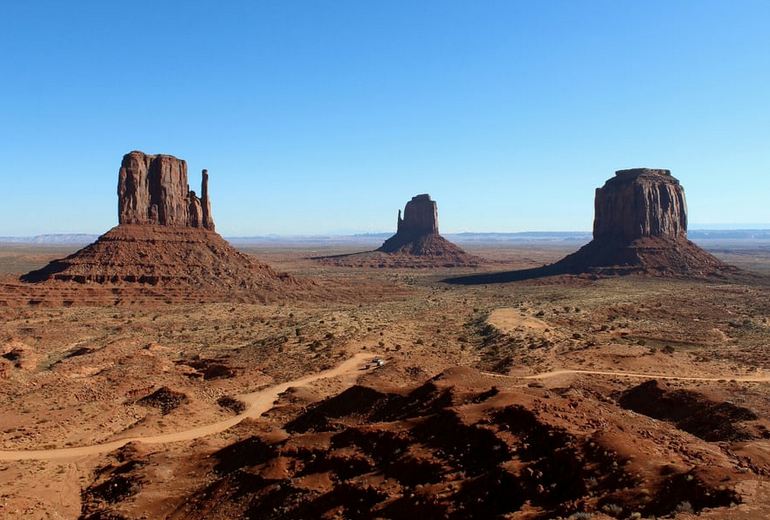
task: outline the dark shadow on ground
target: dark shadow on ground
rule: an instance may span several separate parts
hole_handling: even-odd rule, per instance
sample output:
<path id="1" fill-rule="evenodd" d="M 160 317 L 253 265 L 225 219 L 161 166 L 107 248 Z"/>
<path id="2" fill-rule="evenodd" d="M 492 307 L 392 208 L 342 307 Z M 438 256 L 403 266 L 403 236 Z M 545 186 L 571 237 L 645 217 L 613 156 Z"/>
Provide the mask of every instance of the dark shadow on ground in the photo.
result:
<path id="1" fill-rule="evenodd" d="M 731 266 L 711 272 L 681 272 L 646 270 L 633 266 L 591 267 L 581 267 L 562 261 L 557 263 L 541 267 L 512 271 L 477 274 L 443 279 L 442 282 L 454 285 L 473 285 L 498 284 L 541 279 L 551 277 L 578 277 L 585 280 L 597 280 L 602 278 L 624 276 L 637 276 L 686 280 L 697 280 L 714 283 L 741 283 L 757 286 L 770 287 L 770 277 L 760 273 L 746 272 Z"/>
<path id="2" fill-rule="evenodd" d="M 20 281 L 28 283 L 36 283 L 45 281 L 51 279 L 57 274 L 66 270 L 67 264 L 61 260 L 54 260 L 47 265 L 39 269 L 34 270 L 22 275 L 19 277 Z"/>
<path id="3" fill-rule="evenodd" d="M 370 253 L 374 253 L 381 252 L 380 250 L 369 250 L 367 251 L 355 252 L 351 253 L 347 253 L 332 255 L 316 256 L 312 257 L 308 257 L 308 259 L 313 260 L 336 259 L 357 256 Z"/>
<path id="4" fill-rule="evenodd" d="M 443 282 L 456 285 L 471 285 L 492 284 L 531 280 L 554 276 L 576 274 L 578 273 L 557 264 L 553 264 L 537 268 L 533 268 L 514 271 L 510 271 L 493 273 L 486 273 L 450 278 L 442 280 Z"/>

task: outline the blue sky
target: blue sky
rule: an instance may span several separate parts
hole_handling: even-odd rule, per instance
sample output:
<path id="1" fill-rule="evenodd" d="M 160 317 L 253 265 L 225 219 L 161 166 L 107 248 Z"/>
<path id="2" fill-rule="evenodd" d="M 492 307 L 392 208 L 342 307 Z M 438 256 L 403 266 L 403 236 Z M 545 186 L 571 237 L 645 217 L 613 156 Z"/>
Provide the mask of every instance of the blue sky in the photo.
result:
<path id="1" fill-rule="evenodd" d="M 0 35 L 0 177 L 5 193 L 0 208 L 0 236 L 60 232 L 102 232 L 117 223 L 116 176 L 122 155 L 132 149 L 186 158 L 195 189 L 201 168 L 210 169 L 214 216 L 220 231 L 227 235 L 340 233 L 393 230 L 397 211 L 414 194 L 428 192 L 438 201 L 442 231 L 590 230 L 594 190 L 618 169 L 639 166 L 670 168 L 686 188 L 692 223 L 770 223 L 770 2 L 761 0 L 386 1 L 72 1 L 32 1 L 0 3 L 4 28 Z"/>

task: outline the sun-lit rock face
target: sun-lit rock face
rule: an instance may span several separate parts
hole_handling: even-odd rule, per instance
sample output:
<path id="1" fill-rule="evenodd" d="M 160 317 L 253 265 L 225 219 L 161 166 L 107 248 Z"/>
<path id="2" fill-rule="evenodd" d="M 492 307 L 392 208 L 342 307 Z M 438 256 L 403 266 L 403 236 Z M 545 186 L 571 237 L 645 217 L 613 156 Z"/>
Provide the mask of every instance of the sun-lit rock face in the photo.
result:
<path id="1" fill-rule="evenodd" d="M 674 239 L 684 239 L 687 235 L 687 210 L 684 191 L 678 180 L 672 176 L 669 170 L 659 169 L 638 168 L 617 171 L 615 176 L 607 181 L 604 186 L 596 190 L 595 209 L 594 240 L 611 240 L 632 241 L 636 239 L 648 237 L 660 237 Z"/>
<path id="2" fill-rule="evenodd" d="M 203 228 L 214 231 L 214 225 L 208 193 L 208 173 L 203 169 L 201 198 L 189 189 L 186 161 L 179 159 L 170 155 L 149 155 L 139 151 L 132 151 L 124 156 L 119 173 L 118 191 L 120 224 L 149 224 L 171 226 Z"/>
<path id="3" fill-rule="evenodd" d="M 245 301 L 261 301 L 272 295 L 283 295 L 296 288 L 310 286 L 288 275 L 276 272 L 269 266 L 235 249 L 214 230 L 208 191 L 208 173 L 203 169 L 201 198 L 189 189 L 186 162 L 171 155 L 150 155 L 135 150 L 124 156 L 119 172 L 118 189 L 119 225 L 108 231 L 93 243 L 65 258 L 52 261 L 42 268 L 23 275 L 20 280 L 27 282 L 73 282 L 90 289 L 97 285 L 111 286 L 119 290 L 141 286 L 152 289 L 153 296 L 168 301 L 215 301 L 239 298 Z M 73 301 L 81 301 L 83 295 L 73 292 Z"/>
<path id="4" fill-rule="evenodd" d="M 479 265 L 480 259 L 469 254 L 453 243 L 439 235 L 437 203 L 431 199 L 427 193 L 414 196 L 406 205 L 403 214 L 399 210 L 396 234 L 386 240 L 377 251 L 387 253 L 391 258 L 398 257 L 405 260 L 409 263 L 409 259 L 417 259 L 421 262 L 427 260 L 425 266 L 431 265 L 446 266 Z"/>
<path id="5" fill-rule="evenodd" d="M 619 273 L 643 272 L 648 274 L 698 276 L 727 273 L 734 270 L 687 239 L 687 209 L 684 190 L 677 179 L 672 176 L 669 170 L 661 169 L 638 168 L 619 171 L 600 188 L 596 189 L 594 232 L 593 240 L 581 249 L 549 267 L 550 272 L 582 273 L 586 272 Z"/>

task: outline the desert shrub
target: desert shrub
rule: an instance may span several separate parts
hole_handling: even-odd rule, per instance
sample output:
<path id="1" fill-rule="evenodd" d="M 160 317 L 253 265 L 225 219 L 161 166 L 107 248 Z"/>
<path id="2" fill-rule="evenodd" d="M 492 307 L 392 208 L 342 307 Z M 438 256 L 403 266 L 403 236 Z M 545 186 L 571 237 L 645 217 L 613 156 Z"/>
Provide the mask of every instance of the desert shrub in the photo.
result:
<path id="1" fill-rule="evenodd" d="M 616 504 L 608 503 L 601 508 L 604 513 L 617 517 L 623 514 L 623 507 Z"/>
<path id="2" fill-rule="evenodd" d="M 246 404 L 242 401 L 230 396 L 226 395 L 221 397 L 217 400 L 217 404 L 221 407 L 232 411 L 237 414 L 242 413 L 246 408 Z"/>

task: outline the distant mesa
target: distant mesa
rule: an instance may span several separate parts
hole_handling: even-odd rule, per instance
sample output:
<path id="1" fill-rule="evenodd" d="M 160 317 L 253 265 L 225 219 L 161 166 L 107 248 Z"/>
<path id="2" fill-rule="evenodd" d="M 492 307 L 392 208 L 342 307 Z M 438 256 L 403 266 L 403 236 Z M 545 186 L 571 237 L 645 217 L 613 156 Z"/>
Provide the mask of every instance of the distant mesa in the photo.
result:
<path id="1" fill-rule="evenodd" d="M 421 194 L 414 197 L 406 203 L 402 219 L 402 211 L 398 210 L 397 229 L 396 234 L 387 240 L 378 250 L 388 253 L 394 253 L 403 250 L 404 246 L 411 246 L 418 245 L 422 237 L 439 236 L 438 223 L 438 212 L 436 202 L 432 200 L 428 194 Z M 428 252 L 420 249 L 409 252 L 418 255 L 422 255 Z"/>
<path id="2" fill-rule="evenodd" d="M 481 275 L 450 280 L 455 283 L 489 283 L 510 281 L 564 274 L 590 274 L 607 275 L 641 273 L 659 276 L 710 276 L 736 272 L 737 269 L 725 264 L 687 239 L 687 210 L 684 189 L 668 169 L 637 168 L 619 171 L 600 188 L 596 189 L 593 240 L 579 250 L 556 263 L 540 268 L 511 272 Z"/>
<path id="3" fill-rule="evenodd" d="M 453 243 L 439 235 L 437 203 L 427 194 L 419 194 L 408 201 L 403 212 L 398 211 L 397 233 L 385 241 L 381 247 L 374 251 L 317 258 L 320 262 L 336 265 L 362 267 L 397 267 L 418 268 L 443 267 L 476 267 L 484 261 L 480 258 L 469 254 Z"/>
<path id="4" fill-rule="evenodd" d="M 225 297 L 236 300 L 264 300 L 266 294 L 279 292 L 302 284 L 290 276 L 275 272 L 272 268 L 235 249 L 215 232 L 208 189 L 208 172 L 203 170 L 200 198 L 189 189 L 186 162 L 170 155 L 150 155 L 134 150 L 124 156 L 119 172 L 118 191 L 118 206 L 119 224 L 88 246 L 63 259 L 53 261 L 45 267 L 22 276 L 22 282 L 66 283 L 123 287 L 157 287 L 160 297 L 179 297 L 186 301 L 215 300 Z"/>

